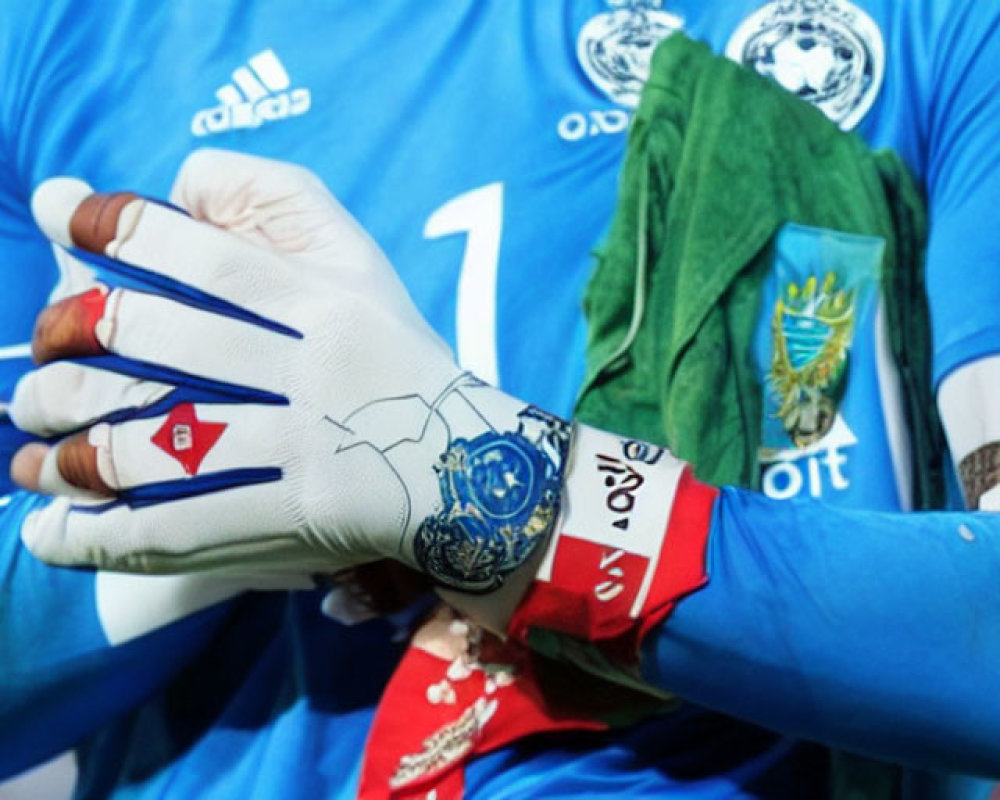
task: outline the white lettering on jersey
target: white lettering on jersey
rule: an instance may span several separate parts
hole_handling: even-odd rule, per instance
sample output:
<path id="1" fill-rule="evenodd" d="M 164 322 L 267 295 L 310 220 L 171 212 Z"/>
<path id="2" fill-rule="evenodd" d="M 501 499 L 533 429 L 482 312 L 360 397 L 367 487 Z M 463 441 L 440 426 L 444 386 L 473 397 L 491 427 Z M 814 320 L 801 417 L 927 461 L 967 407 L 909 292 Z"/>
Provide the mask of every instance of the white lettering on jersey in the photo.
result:
<path id="1" fill-rule="evenodd" d="M 191 132 L 198 137 L 239 129 L 256 128 L 262 125 L 305 114 L 311 108 L 311 91 L 304 88 L 290 89 L 291 81 L 282 64 L 273 50 L 267 49 L 250 58 L 247 65 L 238 67 L 232 74 L 232 81 L 215 92 L 220 105 L 198 111 L 191 121 Z"/>
<path id="2" fill-rule="evenodd" d="M 847 451 L 857 444 L 857 438 L 847 425 L 842 416 L 838 414 L 829 432 L 820 440 L 811 446 L 801 449 L 793 448 L 777 451 L 761 451 L 762 489 L 767 496 L 777 499 L 787 499 L 802 495 L 820 499 L 829 491 L 840 492 L 851 485 L 844 471 L 848 458 Z"/>
<path id="3" fill-rule="evenodd" d="M 560 138 L 566 141 L 577 141 L 589 137 L 621 133 L 627 130 L 630 120 L 630 115 L 622 109 L 591 110 L 585 114 L 581 112 L 570 112 L 559 121 L 557 129 Z"/>
<path id="4" fill-rule="evenodd" d="M 0 346 L 0 361 L 5 360 L 11 360 L 25 358 L 30 358 L 32 354 L 31 342 L 29 342 L 4 346 Z"/>

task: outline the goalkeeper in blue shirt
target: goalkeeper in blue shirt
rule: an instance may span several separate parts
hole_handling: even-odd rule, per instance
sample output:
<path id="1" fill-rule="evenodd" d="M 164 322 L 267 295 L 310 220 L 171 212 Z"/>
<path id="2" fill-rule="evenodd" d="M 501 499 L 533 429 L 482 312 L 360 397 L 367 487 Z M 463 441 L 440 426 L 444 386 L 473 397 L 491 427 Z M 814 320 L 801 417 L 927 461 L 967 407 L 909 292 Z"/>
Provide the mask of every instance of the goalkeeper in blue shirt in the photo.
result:
<path id="1" fill-rule="evenodd" d="M 10 12 L 2 31 L 11 73 L 27 76 L 4 105 L 4 230 L 10 273 L 7 396 L 23 372 L 31 322 L 53 284 L 62 302 L 44 313 L 33 344 L 43 367 L 19 383 L 10 414 L 23 427 L 45 437 L 86 429 L 53 449 L 29 444 L 14 464 L 20 482 L 59 498 L 12 495 L 4 519 L 45 560 L 117 570 L 214 572 L 222 578 L 131 578 L 44 567 L 7 537 L 3 650 L 8 680 L 6 768 L 13 771 L 85 736 L 83 791 L 98 795 L 131 790 L 187 795 L 353 796 L 372 705 L 398 656 L 385 621 L 345 627 L 320 613 L 321 593 L 234 596 L 240 589 L 303 585 L 309 575 L 388 556 L 422 569 L 488 627 L 559 625 L 581 640 L 643 634 L 641 680 L 783 732 L 913 763 L 996 775 L 996 717 L 987 697 L 997 645 L 996 522 L 987 515 L 895 515 L 906 503 L 894 478 L 893 408 L 878 382 L 853 375 L 838 420 L 815 441 L 777 446 L 763 495 L 705 487 L 660 449 L 561 421 L 538 407 L 565 414 L 582 370 L 578 294 L 586 275 L 586 255 L 611 207 L 615 157 L 642 60 L 624 33 L 639 26 L 651 37 L 684 28 L 778 79 L 875 143 L 893 143 L 928 185 L 933 226 L 928 255 L 940 403 L 956 461 L 967 462 L 971 497 L 989 507 L 997 326 L 990 311 L 996 243 L 981 218 L 992 208 L 990 13 L 928 3 L 927 15 L 870 4 L 789 2 L 720 9 L 593 4 L 568 8 L 344 9 L 326 26 L 317 10 L 242 9 L 248 65 L 187 78 L 183 93 L 165 94 L 185 41 L 190 65 L 236 58 L 233 36 L 221 50 L 205 32 L 225 30 L 210 8 L 149 19 L 117 9 L 114 25 L 61 8 Z M 754 743 L 734 757 L 722 718 L 690 709 L 584 745 L 519 744 L 470 761 L 464 783 L 469 797 L 530 789 L 541 797 L 583 786 L 638 793 L 793 795 L 801 789 L 808 752 L 789 740 L 738 731 Z M 195 219 L 129 194 L 93 198 L 83 182 L 41 183 L 32 224 L 24 198 L 50 174 L 78 174 L 103 189 L 134 185 L 163 196 L 181 158 L 202 139 L 307 163 L 384 246 L 402 278 L 316 179 L 297 169 L 207 151 L 186 161 L 171 198 Z M 152 158 L 149 107 L 186 113 L 187 96 L 227 81 Z M 693 783 L 671 757 L 696 725 L 718 729 L 701 750 Z M 852 345 L 869 377 L 877 371 L 876 305 L 871 303 Z M 598 586 L 606 597 L 583 624 L 553 612 L 545 597 L 591 596 Z M 409 69 L 386 76 L 385 54 L 355 32 L 383 26 Z M 100 48 L 119 56 L 95 63 L 85 92 L 59 68 Z M 617 536 L 608 493 L 627 486 L 627 546 Z M 82 119 L 111 107 L 128 125 L 82 125 Z M 920 55 L 943 41 L 954 57 L 937 60 Z M 635 58 L 609 70 L 608 47 Z M 637 759 L 621 769 L 615 747 L 626 747 Z M 535 61 L 539 42 L 554 48 L 551 60 Z M 49 241 L 56 244 L 60 281 L 50 266 Z M 814 93 L 816 73 L 838 79 Z M 317 30 L 344 38 L 332 48 Z"/>

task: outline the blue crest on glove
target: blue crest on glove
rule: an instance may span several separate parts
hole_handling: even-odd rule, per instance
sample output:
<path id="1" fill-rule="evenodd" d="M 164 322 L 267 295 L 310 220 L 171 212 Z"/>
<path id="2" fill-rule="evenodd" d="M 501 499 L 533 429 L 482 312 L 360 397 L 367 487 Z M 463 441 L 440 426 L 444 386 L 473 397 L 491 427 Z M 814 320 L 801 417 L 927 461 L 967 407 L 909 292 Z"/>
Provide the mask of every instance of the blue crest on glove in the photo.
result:
<path id="1" fill-rule="evenodd" d="M 563 464 L 568 443 L 566 424 L 533 408 L 521 413 L 522 422 L 528 419 L 544 423 L 544 433 L 535 442 L 525 434 L 523 423 L 517 432 L 487 432 L 471 440 L 455 439 L 436 464 L 443 507 L 440 513 L 423 521 L 414 541 L 417 562 L 440 584 L 468 592 L 486 592 L 498 588 L 506 575 L 524 563 L 547 534 L 558 513 Z"/>

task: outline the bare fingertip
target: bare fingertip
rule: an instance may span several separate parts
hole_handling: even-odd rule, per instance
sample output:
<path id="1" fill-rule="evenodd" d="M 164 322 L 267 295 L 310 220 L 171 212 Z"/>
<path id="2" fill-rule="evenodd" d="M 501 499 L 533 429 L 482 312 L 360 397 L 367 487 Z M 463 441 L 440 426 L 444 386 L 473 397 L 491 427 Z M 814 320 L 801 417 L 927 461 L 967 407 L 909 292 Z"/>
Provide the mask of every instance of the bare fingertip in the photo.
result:
<path id="1" fill-rule="evenodd" d="M 92 194 L 84 199 L 75 210 L 68 226 L 73 242 L 82 248 L 92 252 L 104 254 L 109 243 L 115 240 L 118 233 L 119 221 L 123 211 L 138 196 L 131 192 L 117 192 L 109 194 L 101 193 Z"/>
<path id="2" fill-rule="evenodd" d="M 61 443 L 56 454 L 56 465 L 59 475 L 71 486 L 99 495 L 110 496 L 114 494 L 113 490 L 105 483 L 98 467 L 98 451 L 89 441 L 87 432 L 74 435 Z"/>
<path id="3" fill-rule="evenodd" d="M 12 481 L 23 488 L 33 491 L 39 491 L 39 478 L 45 458 L 50 449 L 47 445 L 35 442 L 25 445 L 18 450 L 13 457 L 10 464 L 10 476 Z"/>
<path id="4" fill-rule="evenodd" d="M 37 317 L 31 343 L 33 360 L 38 364 L 44 364 L 57 359 L 101 354 L 105 349 L 96 336 L 95 330 L 104 313 L 108 292 L 106 287 L 100 285 L 82 294 L 66 298 L 45 308 Z"/>

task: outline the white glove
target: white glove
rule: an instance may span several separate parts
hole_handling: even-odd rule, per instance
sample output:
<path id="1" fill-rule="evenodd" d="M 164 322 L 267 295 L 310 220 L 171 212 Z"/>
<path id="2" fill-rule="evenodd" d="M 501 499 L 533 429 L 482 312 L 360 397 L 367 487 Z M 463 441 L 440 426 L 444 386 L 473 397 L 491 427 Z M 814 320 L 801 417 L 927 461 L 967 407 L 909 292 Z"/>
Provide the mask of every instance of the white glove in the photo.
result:
<path id="1" fill-rule="evenodd" d="M 194 217 L 140 198 L 120 202 L 118 221 L 99 261 L 106 274 L 143 283 L 145 290 L 116 288 L 73 309 L 94 349 L 53 351 L 62 357 L 103 350 L 111 355 L 48 364 L 21 379 L 9 413 L 19 426 L 46 437 L 86 429 L 99 479 L 82 482 L 60 472 L 59 450 L 83 439 L 67 439 L 44 455 L 36 482 L 40 490 L 62 495 L 27 519 L 21 535 L 34 554 L 52 563 L 146 572 L 216 569 L 243 572 L 333 571 L 388 556 L 421 568 L 441 584 L 468 591 L 492 590 L 539 548 L 556 517 L 568 438 L 567 424 L 494 390 L 458 368 L 450 351 L 423 320 L 379 248 L 311 173 L 293 166 L 223 151 L 199 151 L 185 161 L 170 199 Z M 37 222 L 50 239 L 72 249 L 71 219 L 91 189 L 77 180 L 61 178 L 41 184 L 32 203 Z M 96 488 L 114 498 L 86 497 L 73 484 Z M 35 339 L 50 329 L 43 314 Z"/>

